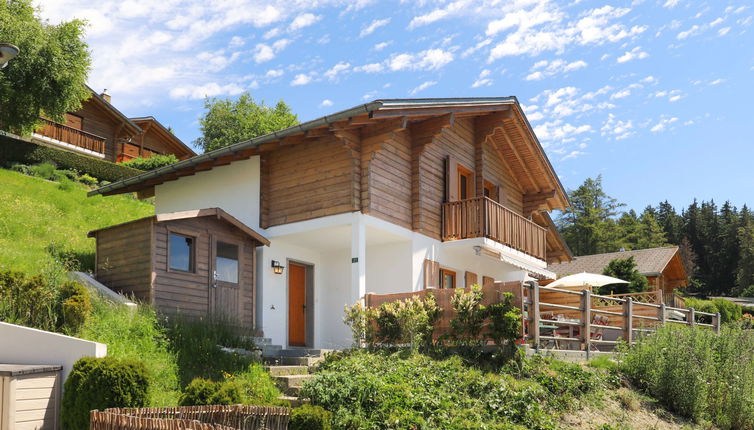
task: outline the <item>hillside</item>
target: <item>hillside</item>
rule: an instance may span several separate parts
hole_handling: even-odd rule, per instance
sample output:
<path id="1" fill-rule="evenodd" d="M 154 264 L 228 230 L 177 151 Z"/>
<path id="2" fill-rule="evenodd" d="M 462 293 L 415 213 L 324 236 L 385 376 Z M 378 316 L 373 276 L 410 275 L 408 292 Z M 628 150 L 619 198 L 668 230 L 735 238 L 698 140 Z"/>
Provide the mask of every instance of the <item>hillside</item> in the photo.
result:
<path id="1" fill-rule="evenodd" d="M 94 253 L 94 240 L 86 237 L 87 231 L 154 214 L 153 205 L 127 197 L 120 196 L 106 197 L 86 197 L 87 189 L 77 183 L 67 189 L 59 184 L 0 168 L 0 267 L 32 273 L 48 272 L 54 269 L 52 254 L 64 254 L 81 262 L 83 269 L 93 269 Z"/>

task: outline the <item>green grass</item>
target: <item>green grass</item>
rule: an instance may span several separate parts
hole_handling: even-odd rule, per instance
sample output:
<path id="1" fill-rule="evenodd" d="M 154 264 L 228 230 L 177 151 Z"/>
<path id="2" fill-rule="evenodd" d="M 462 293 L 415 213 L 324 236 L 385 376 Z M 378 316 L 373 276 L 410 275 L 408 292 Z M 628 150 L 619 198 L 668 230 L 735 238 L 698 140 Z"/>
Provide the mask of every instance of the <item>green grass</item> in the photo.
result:
<path id="1" fill-rule="evenodd" d="M 85 237 L 88 231 L 151 215 L 155 208 L 150 204 L 126 196 L 87 197 L 85 187 L 75 184 L 68 190 L 58 184 L 0 168 L 0 267 L 26 272 L 47 274 L 54 269 L 54 260 L 50 251 L 51 247 L 57 249 L 52 253 L 64 253 L 85 263 L 83 269 L 92 269 L 95 240 Z"/>

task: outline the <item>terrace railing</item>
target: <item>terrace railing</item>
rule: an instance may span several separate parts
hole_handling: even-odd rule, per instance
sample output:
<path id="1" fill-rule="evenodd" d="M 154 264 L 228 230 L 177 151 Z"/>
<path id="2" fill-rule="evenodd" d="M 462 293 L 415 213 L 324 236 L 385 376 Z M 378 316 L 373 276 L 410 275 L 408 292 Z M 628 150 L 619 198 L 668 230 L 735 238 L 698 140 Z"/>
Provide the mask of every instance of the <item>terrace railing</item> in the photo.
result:
<path id="1" fill-rule="evenodd" d="M 42 122 L 42 127 L 36 133 L 43 136 L 71 145 L 92 151 L 100 154 L 104 154 L 105 148 L 105 138 L 43 118 L 39 118 Z"/>
<path id="2" fill-rule="evenodd" d="M 547 229 L 516 213 L 512 210 L 486 197 L 477 197 L 469 199 L 444 203 L 442 209 L 443 222 L 442 233 L 442 240 L 447 241 L 481 237 L 488 238 L 542 260 L 546 259 L 546 239 Z"/>
<path id="3" fill-rule="evenodd" d="M 113 408 L 102 411 L 90 411 L 91 430 L 149 430 L 153 429 L 220 430 L 283 430 L 287 429 L 290 417 L 290 409 L 285 407 L 278 407 L 235 405 L 226 406 L 218 405 L 201 406 L 142 408 Z"/>

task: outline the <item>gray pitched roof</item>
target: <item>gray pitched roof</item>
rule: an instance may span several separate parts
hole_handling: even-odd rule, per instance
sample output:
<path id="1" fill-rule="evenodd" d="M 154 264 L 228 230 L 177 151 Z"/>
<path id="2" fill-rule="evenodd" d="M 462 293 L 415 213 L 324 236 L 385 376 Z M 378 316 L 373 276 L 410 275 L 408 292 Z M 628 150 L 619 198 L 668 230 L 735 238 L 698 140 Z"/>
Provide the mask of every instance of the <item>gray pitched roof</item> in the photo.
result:
<path id="1" fill-rule="evenodd" d="M 625 259 L 633 256 L 637 266 L 637 270 L 645 276 L 655 276 L 661 273 L 679 249 L 676 245 L 668 247 L 663 247 L 629 251 L 624 251 L 583 256 L 576 257 L 570 262 L 552 264 L 547 268 L 560 276 L 585 272 L 601 274 L 605 267 L 612 261 L 618 259 Z"/>

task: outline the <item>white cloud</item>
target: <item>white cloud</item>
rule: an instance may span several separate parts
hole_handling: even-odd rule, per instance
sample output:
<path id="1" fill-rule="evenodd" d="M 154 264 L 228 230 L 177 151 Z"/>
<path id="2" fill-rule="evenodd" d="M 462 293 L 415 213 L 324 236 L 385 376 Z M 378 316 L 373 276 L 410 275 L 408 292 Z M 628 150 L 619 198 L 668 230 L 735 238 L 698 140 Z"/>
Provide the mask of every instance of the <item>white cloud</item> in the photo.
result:
<path id="1" fill-rule="evenodd" d="M 220 85 L 214 82 L 198 86 L 196 85 L 188 85 L 172 88 L 169 94 L 172 99 L 203 99 L 206 97 L 213 97 L 227 95 L 231 96 L 240 94 L 245 90 L 238 85 L 233 83 L 225 85 Z"/>
<path id="2" fill-rule="evenodd" d="M 702 27 L 698 25 L 693 25 L 692 27 L 687 30 L 679 32 L 676 37 L 679 40 L 683 40 L 689 37 L 699 33 L 702 29 Z"/>
<path id="3" fill-rule="evenodd" d="M 611 100 L 617 99 L 621 99 L 627 97 L 632 93 L 629 89 L 623 89 L 612 94 L 610 97 Z"/>
<path id="4" fill-rule="evenodd" d="M 635 134 L 634 130 L 634 125 L 632 120 L 619 120 L 614 114 L 610 113 L 607 120 L 603 124 L 600 130 L 602 136 L 615 139 L 616 140 L 623 140 Z"/>
<path id="5" fill-rule="evenodd" d="M 545 141 L 574 141 L 575 136 L 592 131 L 591 125 L 586 124 L 578 125 L 578 126 L 563 122 L 562 120 L 556 120 L 539 125 L 534 128 L 535 133 L 540 140 Z"/>
<path id="6" fill-rule="evenodd" d="M 360 37 L 364 37 L 371 34 L 379 28 L 384 26 L 388 24 L 391 20 L 389 17 L 384 19 L 376 19 L 372 21 L 369 25 L 362 29 L 360 33 Z"/>
<path id="7" fill-rule="evenodd" d="M 333 106 L 333 102 L 332 101 L 328 99 L 324 99 L 319 105 L 320 108 Z"/>
<path id="8" fill-rule="evenodd" d="M 263 39 L 268 40 L 272 38 L 274 38 L 280 35 L 282 33 L 281 32 L 280 28 L 274 28 L 264 33 L 263 38 Z"/>
<path id="9" fill-rule="evenodd" d="M 731 27 L 723 27 L 718 30 L 718 35 L 722 37 L 723 36 L 727 35 L 731 29 Z"/>
<path id="10" fill-rule="evenodd" d="M 681 1 L 679 0 L 667 0 L 663 5 L 663 7 L 668 8 L 673 8 Z"/>
<path id="11" fill-rule="evenodd" d="M 531 73 L 525 77 L 525 80 L 539 80 L 558 74 L 576 70 L 587 67 L 588 64 L 585 61 L 581 60 L 574 61 L 569 63 L 561 59 L 556 59 L 551 61 L 543 60 L 537 62 L 530 69 Z"/>
<path id="12" fill-rule="evenodd" d="M 265 77 L 268 78 L 277 78 L 283 75 L 284 71 L 280 69 L 270 69 L 265 73 Z"/>
<path id="13" fill-rule="evenodd" d="M 493 81 L 489 77 L 491 73 L 490 69 L 485 69 L 480 72 L 478 79 L 472 83 L 471 87 L 475 88 L 492 85 Z"/>
<path id="14" fill-rule="evenodd" d="M 655 83 L 657 82 L 657 78 L 654 78 L 656 77 L 650 75 L 642 79 L 641 78 L 641 82 L 646 83 Z"/>
<path id="15" fill-rule="evenodd" d="M 672 124 L 678 121 L 678 117 L 671 117 L 669 118 L 663 118 L 653 126 L 651 127 L 650 131 L 653 132 L 659 132 L 664 131 Z"/>
<path id="16" fill-rule="evenodd" d="M 710 87 L 711 86 L 714 86 L 722 83 L 725 82 L 725 79 L 719 78 L 709 82 Z"/>
<path id="17" fill-rule="evenodd" d="M 381 42 L 374 45 L 373 49 L 376 51 L 381 51 L 385 48 L 392 44 L 392 41 L 388 42 Z"/>
<path id="18" fill-rule="evenodd" d="M 233 36 L 230 41 L 229 43 L 229 47 L 234 48 L 236 48 L 244 45 L 245 42 L 243 38 L 239 36 Z"/>
<path id="19" fill-rule="evenodd" d="M 437 84 L 437 82 L 435 81 L 426 81 L 424 82 L 418 86 L 412 89 L 410 92 L 411 95 L 414 95 L 428 88 Z"/>
<path id="20" fill-rule="evenodd" d="M 447 17 L 452 14 L 460 11 L 469 4 L 469 0 L 460 0 L 449 3 L 447 7 L 435 9 L 432 11 L 426 14 L 414 17 L 410 22 L 408 28 L 413 29 L 417 27 L 430 24 Z"/>
<path id="21" fill-rule="evenodd" d="M 304 74 L 297 74 L 291 82 L 290 85 L 293 86 L 301 86 L 309 84 L 313 79 L 310 75 Z"/>
<path id="22" fill-rule="evenodd" d="M 253 55 L 254 61 L 257 63 L 261 63 L 269 61 L 275 58 L 277 54 L 290 44 L 290 39 L 279 39 L 271 45 L 264 43 L 258 43 L 255 48 Z"/>
<path id="23" fill-rule="evenodd" d="M 383 71 L 385 67 L 382 63 L 369 63 L 371 64 L 367 64 L 360 66 L 354 67 L 353 71 L 357 72 L 374 73 L 378 73 Z"/>
<path id="24" fill-rule="evenodd" d="M 291 23 L 288 27 L 290 31 L 297 31 L 304 28 L 312 25 L 321 19 L 323 17 L 315 15 L 311 13 L 304 13 L 297 16 Z"/>
<path id="25" fill-rule="evenodd" d="M 330 69 L 325 72 L 324 76 L 330 80 L 334 80 L 337 79 L 338 75 L 345 72 L 351 68 L 351 64 L 346 62 L 339 62 L 334 66 Z"/>
<path id="26" fill-rule="evenodd" d="M 623 63 L 631 61 L 637 59 L 643 59 L 648 58 L 649 54 L 641 50 L 641 47 L 637 46 L 630 51 L 626 51 L 622 56 L 618 57 L 616 61 L 619 63 Z"/>
<path id="27" fill-rule="evenodd" d="M 453 61 L 454 57 L 452 53 L 442 49 L 437 48 L 425 50 L 415 54 L 405 53 L 392 56 L 387 62 L 387 67 L 393 71 L 409 70 L 430 71 L 439 69 Z"/>

